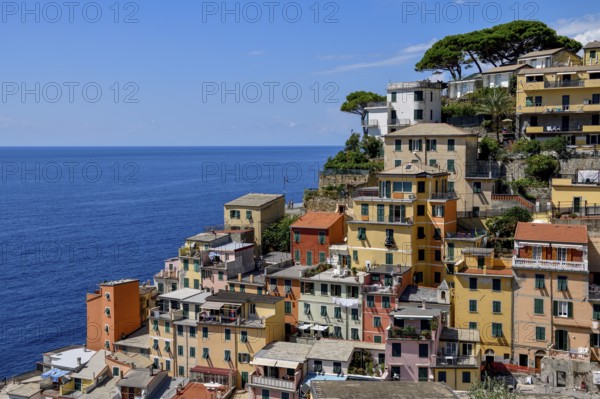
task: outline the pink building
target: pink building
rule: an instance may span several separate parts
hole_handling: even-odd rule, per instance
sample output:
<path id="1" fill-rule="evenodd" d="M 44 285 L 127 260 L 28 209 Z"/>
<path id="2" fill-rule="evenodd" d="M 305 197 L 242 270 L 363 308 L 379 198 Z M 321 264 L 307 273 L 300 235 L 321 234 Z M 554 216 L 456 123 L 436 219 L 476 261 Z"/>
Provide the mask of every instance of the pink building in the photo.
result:
<path id="1" fill-rule="evenodd" d="M 385 358 L 389 379 L 408 381 L 433 381 L 431 367 L 435 365 L 435 356 L 438 350 L 439 338 L 442 326 L 442 310 L 406 304 L 402 307 L 390 313 L 390 326 L 387 330 L 386 349 Z"/>
<path id="2" fill-rule="evenodd" d="M 253 362 L 255 370 L 250 376 L 250 381 L 248 382 L 249 392 L 249 399 L 260 399 L 265 397 L 275 399 L 299 399 L 299 394 L 300 386 L 306 374 L 306 358 L 313 345 L 287 342 L 272 342 L 255 354 Z"/>
<path id="3" fill-rule="evenodd" d="M 201 260 L 202 286 L 204 289 L 216 292 L 229 289 L 228 280 L 237 280 L 239 274 L 244 274 L 254 270 L 256 266 L 254 258 L 254 244 L 232 242 L 221 246 L 216 247 L 203 251 Z"/>

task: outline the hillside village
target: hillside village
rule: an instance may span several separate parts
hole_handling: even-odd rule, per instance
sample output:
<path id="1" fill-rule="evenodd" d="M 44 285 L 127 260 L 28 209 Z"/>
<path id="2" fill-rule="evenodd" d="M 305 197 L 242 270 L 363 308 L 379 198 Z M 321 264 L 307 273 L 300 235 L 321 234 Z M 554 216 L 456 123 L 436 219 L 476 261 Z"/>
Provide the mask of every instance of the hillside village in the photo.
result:
<path id="1" fill-rule="evenodd" d="M 332 157 L 321 174 L 318 189 L 307 190 L 302 208 L 290 207 L 284 195 L 250 193 L 224 204 L 223 226 L 188 237 L 156 271 L 152 283 L 129 279 L 101 282 L 97 291 L 87 295 L 87 343 L 46 352 L 35 371 L 10 379 L 1 392 L 6 398 L 278 398 L 282 399 L 356 397 L 465 397 L 482 382 L 498 381 L 509 398 L 514 392 L 537 397 L 592 397 L 600 392 L 600 145 L 600 41 L 585 44 L 582 57 L 566 47 L 522 53 L 515 62 L 447 82 L 429 80 L 388 83 L 384 101 L 364 103 L 363 134 L 352 135 L 341 153 Z M 470 107 L 500 96 L 514 96 L 513 109 L 467 111 Z M 354 166 L 348 153 L 366 153 Z"/>

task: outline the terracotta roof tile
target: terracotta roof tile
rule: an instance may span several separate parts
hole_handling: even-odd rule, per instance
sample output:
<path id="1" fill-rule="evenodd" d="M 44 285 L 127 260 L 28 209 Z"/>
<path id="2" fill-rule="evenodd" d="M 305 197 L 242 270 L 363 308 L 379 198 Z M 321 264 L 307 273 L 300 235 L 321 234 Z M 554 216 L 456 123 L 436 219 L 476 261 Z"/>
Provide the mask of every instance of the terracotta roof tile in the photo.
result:
<path id="1" fill-rule="evenodd" d="M 343 214 L 330 212 L 308 212 L 290 226 L 293 228 L 315 228 L 326 229 L 330 227 L 334 224 L 340 219 L 343 218 Z"/>
<path id="2" fill-rule="evenodd" d="M 538 223 L 526 223 L 520 222 L 517 226 L 515 234 L 515 240 L 526 241 L 533 241 L 546 242 L 587 244 L 588 242 L 587 227 L 578 225 L 565 225 Z"/>

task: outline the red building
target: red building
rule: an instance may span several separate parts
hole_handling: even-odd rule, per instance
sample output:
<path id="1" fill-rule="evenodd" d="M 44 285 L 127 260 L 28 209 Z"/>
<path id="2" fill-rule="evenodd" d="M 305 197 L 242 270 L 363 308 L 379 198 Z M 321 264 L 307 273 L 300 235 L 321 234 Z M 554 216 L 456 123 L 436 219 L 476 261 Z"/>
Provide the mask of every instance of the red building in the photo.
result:
<path id="1" fill-rule="evenodd" d="M 329 246 L 333 244 L 339 244 L 343 243 L 344 237 L 344 215 L 340 213 L 314 212 L 308 212 L 291 225 L 291 252 L 294 261 L 304 265 L 312 265 L 326 262 L 329 255 Z"/>
<path id="2" fill-rule="evenodd" d="M 389 314 L 396 306 L 396 302 L 405 287 L 412 283 L 412 268 L 404 266 L 388 265 L 381 265 L 370 270 L 365 278 L 365 282 L 362 287 L 364 300 L 363 309 L 363 341 L 367 342 L 384 343 L 386 330 L 390 324 L 390 319 Z"/>

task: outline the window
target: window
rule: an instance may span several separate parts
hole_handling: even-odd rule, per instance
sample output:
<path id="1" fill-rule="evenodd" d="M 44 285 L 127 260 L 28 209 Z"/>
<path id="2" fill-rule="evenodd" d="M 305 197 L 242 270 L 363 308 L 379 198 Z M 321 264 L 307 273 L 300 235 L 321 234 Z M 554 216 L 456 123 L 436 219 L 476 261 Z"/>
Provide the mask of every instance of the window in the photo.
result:
<path id="1" fill-rule="evenodd" d="M 391 307 L 390 302 L 390 298 L 387 296 L 386 296 L 382 298 L 382 308 L 383 308 L 387 309 Z"/>
<path id="2" fill-rule="evenodd" d="M 351 310 L 351 319 L 354 320 L 359 320 L 359 313 L 358 309 L 354 308 L 352 309 Z"/>
<path id="3" fill-rule="evenodd" d="M 417 205 L 417 216 L 425 216 L 425 205 Z"/>
<path id="4" fill-rule="evenodd" d="M 288 301 L 286 301 L 284 305 L 284 310 L 285 314 L 292 314 L 292 302 Z"/>
<path id="5" fill-rule="evenodd" d="M 401 166 L 402 162 L 401 160 L 394 160 L 394 167 L 398 167 Z"/>
<path id="6" fill-rule="evenodd" d="M 233 219 L 240 219 L 240 211 L 238 210 L 230 210 L 230 218 Z"/>
<path id="7" fill-rule="evenodd" d="M 184 366 L 180 366 L 179 365 L 178 370 L 180 376 L 184 376 L 185 372 L 185 370 Z"/>
<path id="8" fill-rule="evenodd" d="M 425 233 L 425 228 L 423 227 L 418 227 L 418 239 L 422 239 L 426 238 Z"/>
<path id="9" fill-rule="evenodd" d="M 322 361 L 318 360 L 315 360 L 313 366 L 313 371 L 318 372 L 322 372 Z"/>
<path id="10" fill-rule="evenodd" d="M 492 309 L 493 313 L 501 313 L 501 302 L 499 301 L 493 301 L 492 305 Z"/>
<path id="11" fill-rule="evenodd" d="M 227 341 L 231 340 L 231 329 L 225 329 L 225 340 Z"/>
<path id="12" fill-rule="evenodd" d="M 393 182 L 392 190 L 395 192 L 399 192 L 412 193 L 412 182 Z"/>
<path id="13" fill-rule="evenodd" d="M 483 256 L 478 256 L 477 259 L 478 268 L 481 269 L 483 269 L 485 266 L 485 257 Z"/>
<path id="14" fill-rule="evenodd" d="M 567 257 L 567 249 L 565 248 L 557 248 L 557 259 L 562 262 L 566 261 Z"/>
<path id="15" fill-rule="evenodd" d="M 593 334 L 590 334 L 590 346 L 592 347 L 599 348 L 600 346 L 600 334 L 595 333 L 591 333 Z"/>
<path id="16" fill-rule="evenodd" d="M 158 283 L 158 293 L 164 293 L 164 283 Z"/>
<path id="17" fill-rule="evenodd" d="M 426 367 L 419 367 L 418 370 L 418 381 L 420 382 L 424 382 L 428 381 L 428 368 Z"/>
<path id="18" fill-rule="evenodd" d="M 425 259 L 425 250 L 423 249 L 419 249 L 418 252 L 418 260 L 420 261 L 424 261 Z"/>
<path id="19" fill-rule="evenodd" d="M 395 142 L 395 151 L 402 151 L 402 140 L 398 139 L 396 139 Z"/>
<path id="20" fill-rule="evenodd" d="M 426 150 L 429 151 L 436 151 L 437 149 L 437 140 L 435 139 L 427 139 L 426 142 Z M 434 164 L 435 166 L 435 163 Z"/>
<path id="21" fill-rule="evenodd" d="M 392 343 L 392 357 L 401 357 L 401 352 L 402 354 L 401 347 L 401 343 Z"/>
<path id="22" fill-rule="evenodd" d="M 189 278 L 184 278 L 184 288 L 189 288 Z"/>
<path id="23" fill-rule="evenodd" d="M 307 251 L 306 254 L 306 264 L 309 266 L 313 265 L 312 264 L 313 255 L 312 251 Z"/>
<path id="24" fill-rule="evenodd" d="M 354 262 L 358 262 L 358 252 L 357 250 L 353 250 L 353 260 Z"/>
<path id="25" fill-rule="evenodd" d="M 424 95 L 423 91 L 414 91 L 414 101 L 424 101 Z"/>
<path id="26" fill-rule="evenodd" d="M 429 162 L 429 166 L 436 167 L 438 164 L 437 160 L 433 159 L 430 159 Z"/>
<path id="27" fill-rule="evenodd" d="M 493 279 L 492 281 L 493 291 L 497 292 L 501 291 L 501 280 L 499 279 Z"/>
<path id="28" fill-rule="evenodd" d="M 590 103 L 595 104 L 600 104 L 600 94 L 593 94 L 592 97 L 592 102 Z"/>
<path id="29" fill-rule="evenodd" d="M 447 381 L 446 372 L 444 371 L 439 371 L 438 373 L 438 377 L 437 381 L 440 382 L 445 382 Z"/>
<path id="30" fill-rule="evenodd" d="M 542 327 L 536 326 L 535 335 L 536 340 L 539 341 L 545 341 L 546 337 L 545 332 L 545 327 Z"/>
<path id="31" fill-rule="evenodd" d="M 385 261 L 387 265 L 392 265 L 394 264 L 393 259 L 393 253 L 386 253 L 385 256 Z"/>
<path id="32" fill-rule="evenodd" d="M 321 306 L 320 315 L 323 317 L 327 317 L 327 306 L 323 305 Z"/>
<path id="33" fill-rule="evenodd" d="M 248 341 L 248 335 L 247 331 L 241 331 L 240 340 L 243 343 L 247 343 Z"/>
<path id="34" fill-rule="evenodd" d="M 434 283 L 438 284 L 441 283 L 441 273 L 439 272 L 434 272 Z M 437 254 L 440 251 L 436 251 Z M 437 259 L 435 260 L 439 260 L 441 259 Z M 441 253 L 440 256 L 441 258 Z"/>
<path id="35" fill-rule="evenodd" d="M 196 356 L 196 349 L 195 347 L 191 347 L 189 348 L 190 352 L 190 356 L 191 358 L 195 358 Z"/>
<path id="36" fill-rule="evenodd" d="M 471 277 L 473 278 L 469 278 L 469 289 L 472 290 L 477 290 L 478 288 L 477 278 Z"/>
<path id="37" fill-rule="evenodd" d="M 500 323 L 492 323 L 492 337 L 501 337 L 503 336 L 502 329 L 502 324 Z"/>
<path id="38" fill-rule="evenodd" d="M 462 374 L 462 382 L 465 383 L 471 383 L 471 372 L 467 371 L 463 371 Z"/>
<path id="39" fill-rule="evenodd" d="M 366 240 L 366 228 L 362 227 L 359 227 L 358 230 L 358 240 Z"/>
<path id="40" fill-rule="evenodd" d="M 396 102 L 397 100 L 397 92 L 391 92 L 391 102 Z"/>
<path id="41" fill-rule="evenodd" d="M 184 271 L 189 271 L 189 260 L 185 259 L 183 261 L 183 267 Z"/>
<path id="42" fill-rule="evenodd" d="M 553 315 L 559 317 L 572 318 L 573 316 L 573 304 L 572 302 L 562 301 L 554 301 L 553 304 Z"/>
<path id="43" fill-rule="evenodd" d="M 154 339 L 153 342 L 153 348 L 154 350 L 158 350 L 159 348 L 159 341 L 156 339 Z"/>
<path id="44" fill-rule="evenodd" d="M 469 300 L 469 311 L 472 312 L 477 312 L 477 301 L 475 300 Z"/>
<path id="45" fill-rule="evenodd" d="M 328 284 L 321 284 L 321 295 L 326 296 L 328 295 Z"/>
<path id="46" fill-rule="evenodd" d="M 294 260 L 298 262 L 300 261 L 300 251 L 299 249 L 295 249 L 294 252 Z"/>
<path id="47" fill-rule="evenodd" d="M 325 244 L 326 233 L 324 231 L 320 231 L 319 233 L 318 231 L 318 243 L 321 244 Z"/>
<path id="48" fill-rule="evenodd" d="M 376 327 L 380 327 L 382 326 L 381 321 L 381 317 L 374 317 L 373 320 L 373 326 Z"/>
<path id="49" fill-rule="evenodd" d="M 555 333 L 555 347 L 556 349 L 565 351 L 569 350 L 569 342 L 568 331 L 564 330 L 556 330 Z"/>
<path id="50" fill-rule="evenodd" d="M 557 279 L 557 289 L 560 291 L 566 291 L 568 290 L 567 281 L 567 277 L 565 276 L 558 276 Z"/>
<path id="51" fill-rule="evenodd" d="M 231 361 L 231 351 L 229 350 L 225 350 L 224 353 L 224 361 L 228 361 L 227 362 Z"/>
<path id="52" fill-rule="evenodd" d="M 447 171 L 450 172 L 455 172 L 455 161 L 451 159 L 448 159 L 447 162 Z"/>
<path id="53" fill-rule="evenodd" d="M 367 204 L 361 204 L 361 215 L 364 216 L 368 216 L 369 214 L 369 205 Z"/>
<path id="54" fill-rule="evenodd" d="M 594 304 L 593 307 L 593 320 L 600 320 L 600 304 Z"/>
<path id="55" fill-rule="evenodd" d="M 444 217 L 445 215 L 445 207 L 442 205 L 432 205 L 432 213 L 433 217 Z"/>
<path id="56" fill-rule="evenodd" d="M 544 300 L 539 298 L 534 298 L 534 314 L 536 314 L 540 315 L 544 314 Z"/>
<path id="57" fill-rule="evenodd" d="M 177 335 L 179 336 L 183 336 L 184 334 L 184 330 L 182 325 L 178 325 L 177 328 Z"/>
<path id="58" fill-rule="evenodd" d="M 300 231 L 294 231 L 294 241 L 295 243 L 299 243 L 300 241 Z"/>
<path id="59" fill-rule="evenodd" d="M 423 110 L 414 109 L 414 120 L 423 120 Z"/>
<path id="60" fill-rule="evenodd" d="M 482 183 L 480 182 L 474 182 L 473 185 L 473 192 L 476 193 L 481 193 L 482 191 Z"/>
<path id="61" fill-rule="evenodd" d="M 352 328 L 351 331 L 351 339 L 354 340 L 359 340 L 359 330 L 356 328 Z"/>
<path id="62" fill-rule="evenodd" d="M 336 374 L 341 374 L 342 370 L 341 363 L 339 362 L 333 362 L 333 373 Z"/>
<path id="63" fill-rule="evenodd" d="M 453 139 L 448 139 L 447 148 L 448 151 L 455 151 L 455 140 Z"/>
<path id="64" fill-rule="evenodd" d="M 414 140 L 410 139 L 409 142 L 409 151 L 413 152 L 422 150 L 422 140 L 420 139 L 416 139 Z"/>
<path id="65" fill-rule="evenodd" d="M 158 331 L 159 329 L 158 320 L 154 320 L 152 321 L 153 326 L 153 328 L 152 326 L 153 331 Z"/>
<path id="66" fill-rule="evenodd" d="M 341 319 L 342 318 L 341 307 L 334 307 L 334 318 L 339 319 Z"/>
<path id="67" fill-rule="evenodd" d="M 429 355 L 429 345 L 427 344 L 419 344 L 419 357 L 422 358 L 427 358 Z"/>
<path id="68" fill-rule="evenodd" d="M 238 353 L 238 362 L 242 363 L 246 363 L 246 364 L 250 362 L 250 354 L 248 353 Z"/>
<path id="69" fill-rule="evenodd" d="M 252 211 L 248 210 L 246 212 L 246 219 L 251 220 L 253 219 L 252 215 Z"/>
<path id="70" fill-rule="evenodd" d="M 372 338 L 374 339 L 374 343 L 382 343 L 382 336 L 378 335 L 376 335 Z"/>
<path id="71" fill-rule="evenodd" d="M 469 322 L 468 327 L 470 329 L 476 330 L 477 328 L 477 323 L 475 322 Z"/>
<path id="72" fill-rule="evenodd" d="M 306 315 L 310 315 L 311 313 L 311 305 L 307 303 L 305 303 L 304 306 L 304 312 Z"/>
<path id="73" fill-rule="evenodd" d="M 385 206 L 382 204 L 378 204 L 377 207 L 377 221 L 380 222 L 384 222 L 385 220 Z"/>
<path id="74" fill-rule="evenodd" d="M 199 290 L 200 288 L 200 281 L 198 279 L 194 279 L 193 281 L 194 289 Z"/>
<path id="75" fill-rule="evenodd" d="M 543 289 L 545 288 L 545 284 L 544 275 L 538 274 L 536 274 L 535 277 L 535 288 L 538 289 Z"/>
<path id="76" fill-rule="evenodd" d="M 218 279 L 219 281 L 223 281 L 224 279 L 224 272 L 218 272 Z"/>
<path id="77" fill-rule="evenodd" d="M 184 350 L 183 346 L 179 345 L 177 348 L 178 357 L 179 356 L 183 356 L 184 354 Z M 166 342 L 165 345 L 167 344 Z"/>
<path id="78" fill-rule="evenodd" d="M 334 338 L 342 339 L 342 330 L 340 326 L 334 326 Z"/>

